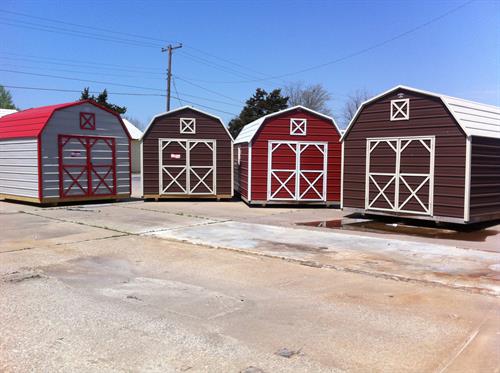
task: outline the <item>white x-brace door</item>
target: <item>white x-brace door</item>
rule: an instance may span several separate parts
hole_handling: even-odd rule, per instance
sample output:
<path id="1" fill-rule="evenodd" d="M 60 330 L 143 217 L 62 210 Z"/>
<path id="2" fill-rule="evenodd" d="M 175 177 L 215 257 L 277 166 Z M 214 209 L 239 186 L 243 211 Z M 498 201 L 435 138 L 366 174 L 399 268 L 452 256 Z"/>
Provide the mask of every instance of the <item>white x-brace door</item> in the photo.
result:
<path id="1" fill-rule="evenodd" d="M 216 140 L 196 140 L 174 139 L 159 139 L 159 186 L 160 194 L 169 194 L 204 195 L 215 194 L 216 188 Z"/>
<path id="2" fill-rule="evenodd" d="M 327 143 L 319 142 L 269 141 L 268 147 L 267 199 L 271 201 L 326 201 L 327 179 L 326 180 L 327 168 Z M 313 162 L 306 158 L 314 158 Z"/>
<path id="3" fill-rule="evenodd" d="M 390 211 L 433 216 L 434 163 L 435 137 L 430 137 L 407 137 L 375 138 L 367 139 L 366 154 L 366 175 L 365 210 L 371 210 Z"/>

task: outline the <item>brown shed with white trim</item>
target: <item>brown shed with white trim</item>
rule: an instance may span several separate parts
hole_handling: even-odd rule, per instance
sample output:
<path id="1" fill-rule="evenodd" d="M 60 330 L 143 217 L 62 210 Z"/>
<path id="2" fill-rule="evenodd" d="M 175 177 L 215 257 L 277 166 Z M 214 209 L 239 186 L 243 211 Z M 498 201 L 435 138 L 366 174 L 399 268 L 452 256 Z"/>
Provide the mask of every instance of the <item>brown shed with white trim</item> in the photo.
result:
<path id="1" fill-rule="evenodd" d="M 500 218 L 500 109 L 494 106 L 482 104 L 402 86 L 398 86 L 363 103 L 349 125 L 341 140 L 343 149 L 342 206 L 344 210 L 376 215 L 387 215 L 459 223 L 470 223 Z"/>
<path id="2" fill-rule="evenodd" d="M 232 167 L 233 153 L 233 139 L 221 119 L 203 111 L 190 107 L 183 107 L 161 114 L 154 117 L 144 134 L 141 144 L 142 148 L 142 172 L 143 194 L 144 198 L 231 198 L 233 194 L 233 171 Z"/>

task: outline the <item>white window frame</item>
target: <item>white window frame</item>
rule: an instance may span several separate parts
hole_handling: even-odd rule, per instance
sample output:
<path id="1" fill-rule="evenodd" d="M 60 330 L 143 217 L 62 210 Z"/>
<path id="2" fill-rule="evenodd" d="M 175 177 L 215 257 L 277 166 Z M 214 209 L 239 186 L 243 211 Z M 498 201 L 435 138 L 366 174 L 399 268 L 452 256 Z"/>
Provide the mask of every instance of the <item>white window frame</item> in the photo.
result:
<path id="1" fill-rule="evenodd" d="M 237 149 L 237 164 L 240 165 L 241 163 L 241 149 L 240 145 Z"/>
<path id="2" fill-rule="evenodd" d="M 307 130 L 307 119 L 297 118 L 291 118 L 290 121 L 290 135 L 301 136 L 306 136 Z"/>
<path id="3" fill-rule="evenodd" d="M 410 112 L 410 100 L 411 99 L 407 98 L 405 99 L 401 99 L 391 100 L 390 115 L 390 120 L 393 121 L 409 120 Z"/>
<path id="4" fill-rule="evenodd" d="M 180 133 L 183 134 L 195 134 L 196 132 L 196 119 L 194 118 L 180 118 Z"/>

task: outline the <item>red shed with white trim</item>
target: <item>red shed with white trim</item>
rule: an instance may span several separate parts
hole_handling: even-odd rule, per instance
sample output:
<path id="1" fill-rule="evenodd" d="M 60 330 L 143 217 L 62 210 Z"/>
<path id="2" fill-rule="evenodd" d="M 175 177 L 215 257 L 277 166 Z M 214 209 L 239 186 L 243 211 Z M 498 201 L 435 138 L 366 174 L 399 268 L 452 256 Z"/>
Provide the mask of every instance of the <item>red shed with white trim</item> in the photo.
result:
<path id="1" fill-rule="evenodd" d="M 130 135 L 118 114 L 91 101 L 74 102 L 25 110 L 0 118 L 0 198 L 14 199 L 38 203 L 126 198 L 130 196 L 131 191 L 130 170 Z"/>
<path id="2" fill-rule="evenodd" d="M 301 106 L 295 106 L 260 118 L 244 127 L 235 141 L 235 190 L 239 192 L 244 201 L 250 204 L 323 204 L 327 205 L 338 204 L 340 199 L 341 149 L 339 141 L 340 131 L 332 118 Z"/>

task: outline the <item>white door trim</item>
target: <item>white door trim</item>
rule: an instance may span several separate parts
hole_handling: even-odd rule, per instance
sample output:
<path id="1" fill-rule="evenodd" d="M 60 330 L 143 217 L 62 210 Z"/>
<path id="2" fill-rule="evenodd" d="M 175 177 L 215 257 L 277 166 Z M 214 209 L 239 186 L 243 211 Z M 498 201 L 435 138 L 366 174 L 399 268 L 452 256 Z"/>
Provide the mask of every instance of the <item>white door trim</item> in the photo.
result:
<path id="1" fill-rule="evenodd" d="M 307 202 L 320 201 L 326 202 L 327 192 L 327 175 L 328 153 L 328 142 L 284 141 L 268 140 L 268 161 L 267 184 L 267 200 L 272 201 L 303 201 Z M 295 153 L 295 168 L 291 169 L 272 169 L 272 156 L 274 151 L 284 145 L 288 146 Z M 301 166 L 301 154 L 311 146 L 316 147 L 323 155 L 323 166 L 322 170 L 304 170 Z M 283 181 L 275 174 L 278 172 L 285 172 L 291 174 Z M 303 198 L 310 190 L 314 191 L 318 198 Z M 289 197 L 283 197 L 279 198 L 275 196 L 284 189 L 288 192 Z M 276 190 L 272 191 L 272 183 L 274 177 L 280 184 Z M 287 187 L 287 183 L 293 179 L 295 180 L 295 186 L 293 191 Z M 300 186 L 302 179 L 306 181 L 308 185 L 306 186 L 305 190 L 301 192 Z M 306 176 L 306 174 L 319 173 L 311 182 Z M 322 190 L 318 190 L 315 185 L 321 178 L 323 182 Z"/>
<path id="2" fill-rule="evenodd" d="M 159 154 L 159 195 L 203 195 L 216 194 L 216 140 L 208 139 L 195 139 L 163 138 L 159 138 L 159 144 L 158 148 Z M 171 142 L 178 143 L 185 151 L 185 161 L 183 165 L 173 165 L 163 166 L 163 151 Z M 200 143 L 206 145 L 212 152 L 212 166 L 192 166 L 190 154 L 193 149 Z M 172 179 L 167 186 L 163 186 L 163 174 L 166 173 Z M 184 186 L 177 180 L 183 173 L 186 175 L 186 183 Z M 168 189 L 175 184 L 183 191 L 168 192 Z M 196 188 L 203 186 L 209 190 L 206 192 L 195 192 Z M 170 173 L 168 169 L 181 169 L 175 176 Z M 211 187 L 205 180 L 212 173 L 212 183 Z M 200 174 L 200 170 L 205 170 L 205 174 Z"/>
<path id="3" fill-rule="evenodd" d="M 366 138 L 366 144 L 365 209 L 370 210 L 390 211 L 433 216 L 434 167 L 435 157 L 435 136 L 414 136 L 412 137 L 392 137 Z M 417 141 L 424 146 L 429 153 L 429 173 L 402 173 L 400 168 L 401 164 L 401 155 L 408 145 L 415 141 Z M 395 153 L 396 159 L 394 172 L 390 173 L 370 172 L 370 162 L 371 154 L 380 143 L 384 143 L 390 146 Z M 427 183 L 429 187 L 429 198 L 427 204 L 418 197 L 418 191 Z M 412 189 L 404 178 L 417 176 L 425 178 L 417 187 Z M 403 208 L 412 198 L 418 202 L 424 211 L 416 211 Z M 401 183 L 407 188 L 410 194 L 404 201 L 399 201 L 400 187 Z M 373 204 L 382 196 L 391 208 L 373 207 Z M 394 200 L 392 203 L 386 195 L 385 190 L 394 182 Z M 388 182 L 381 187 L 376 181 L 374 176 L 391 176 Z M 378 192 L 374 199 L 370 200 L 370 181 L 374 184 Z M 429 145 L 425 142 L 428 141 Z"/>

